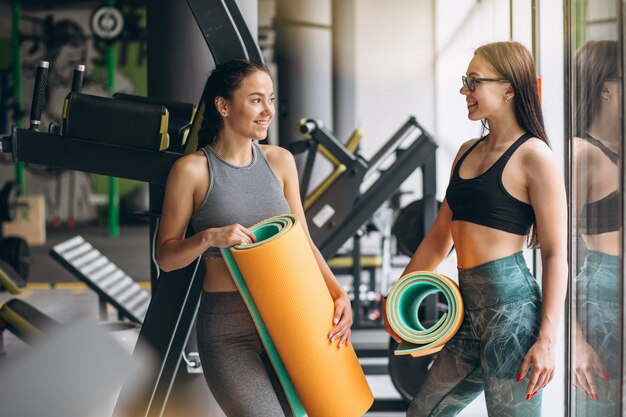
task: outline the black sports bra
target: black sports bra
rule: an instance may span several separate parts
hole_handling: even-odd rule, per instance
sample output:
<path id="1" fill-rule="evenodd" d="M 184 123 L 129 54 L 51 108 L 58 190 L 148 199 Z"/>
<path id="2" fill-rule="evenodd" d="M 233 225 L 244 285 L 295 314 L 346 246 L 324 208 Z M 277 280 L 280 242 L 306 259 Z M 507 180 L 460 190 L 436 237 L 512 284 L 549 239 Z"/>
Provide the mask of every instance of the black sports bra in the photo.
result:
<path id="1" fill-rule="evenodd" d="M 587 235 L 595 235 L 620 230 L 619 211 L 619 193 L 614 191 L 599 200 L 586 204 L 583 208 L 581 213 L 580 222 L 581 233 Z M 618 165 L 619 155 L 610 149 L 600 141 L 586 133 L 582 138 L 591 144 L 597 147 L 616 165 Z"/>
<path id="2" fill-rule="evenodd" d="M 527 140 L 533 136 L 529 133 L 525 133 L 509 147 L 497 161 L 482 174 L 470 179 L 464 179 L 459 176 L 460 167 L 467 156 L 486 136 L 477 141 L 461 156 L 454 169 L 446 193 L 446 198 L 452 213 L 452 221 L 459 220 L 465 221 L 520 235 L 526 235 L 536 219 L 531 205 L 517 199 L 508 193 L 502 182 L 502 173 L 506 164 L 513 153 Z"/>

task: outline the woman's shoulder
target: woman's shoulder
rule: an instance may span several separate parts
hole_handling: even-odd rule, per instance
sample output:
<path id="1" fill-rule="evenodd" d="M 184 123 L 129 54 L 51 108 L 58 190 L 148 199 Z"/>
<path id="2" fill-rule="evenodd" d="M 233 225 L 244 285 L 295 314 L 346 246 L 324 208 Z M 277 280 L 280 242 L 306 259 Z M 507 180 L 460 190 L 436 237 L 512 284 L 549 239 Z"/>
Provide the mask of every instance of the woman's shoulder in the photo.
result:
<path id="1" fill-rule="evenodd" d="M 266 158 L 272 165 L 275 163 L 280 165 L 285 164 L 289 164 L 295 160 L 291 152 L 286 149 L 279 146 L 273 145 L 258 145 L 263 152 Z"/>
<path id="2" fill-rule="evenodd" d="M 541 139 L 536 137 L 531 137 L 521 145 L 518 150 L 521 164 L 526 173 L 534 177 L 540 178 L 543 175 L 552 175 L 560 169 L 554 153 L 552 149 L 548 143 Z"/>
<path id="3" fill-rule="evenodd" d="M 609 159 L 599 147 L 591 143 L 583 138 L 577 136 L 573 138 L 574 144 L 572 151 L 573 151 L 574 163 L 584 158 L 588 162 L 603 162 Z"/>
<path id="4" fill-rule="evenodd" d="M 206 156 L 203 151 L 199 150 L 198 151 L 182 156 L 174 162 L 170 171 L 170 175 L 175 174 L 185 175 L 191 178 L 195 177 L 199 175 L 204 175 L 208 172 L 207 165 L 208 164 Z"/>
<path id="5" fill-rule="evenodd" d="M 548 143 L 541 139 L 536 137 L 531 137 L 523 143 L 519 149 L 521 155 L 526 162 L 539 162 L 547 160 L 554 160 L 554 153 L 552 149 Z"/>

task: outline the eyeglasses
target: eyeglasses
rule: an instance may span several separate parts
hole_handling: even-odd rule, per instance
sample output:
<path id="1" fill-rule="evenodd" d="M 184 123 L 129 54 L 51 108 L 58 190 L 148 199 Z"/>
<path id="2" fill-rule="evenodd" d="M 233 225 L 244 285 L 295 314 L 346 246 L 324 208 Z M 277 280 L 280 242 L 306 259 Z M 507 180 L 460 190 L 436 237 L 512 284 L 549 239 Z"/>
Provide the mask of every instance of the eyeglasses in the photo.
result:
<path id="1" fill-rule="evenodd" d="M 486 78 L 476 78 L 469 76 L 462 76 L 462 81 L 463 85 L 468 87 L 468 88 L 471 92 L 475 91 L 476 87 L 476 83 L 477 84 L 481 82 L 510 82 L 510 81 L 506 79 Z"/>

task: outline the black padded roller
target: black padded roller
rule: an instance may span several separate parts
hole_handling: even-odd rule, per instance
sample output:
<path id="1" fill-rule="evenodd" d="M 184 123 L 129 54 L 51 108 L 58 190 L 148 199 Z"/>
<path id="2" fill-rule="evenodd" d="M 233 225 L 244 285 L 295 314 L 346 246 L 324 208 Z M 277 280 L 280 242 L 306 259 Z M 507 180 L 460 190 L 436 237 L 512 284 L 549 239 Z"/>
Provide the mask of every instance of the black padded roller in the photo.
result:
<path id="1" fill-rule="evenodd" d="M 39 61 L 36 71 L 35 83 L 33 93 L 33 97 L 30 116 L 30 130 L 39 130 L 42 113 L 45 107 L 46 97 L 46 90 L 49 65 L 49 61 Z"/>
<path id="2" fill-rule="evenodd" d="M 83 79 L 85 68 L 85 66 L 81 64 L 77 64 L 74 69 L 72 81 L 71 92 L 80 92 L 82 88 L 83 83 Z"/>

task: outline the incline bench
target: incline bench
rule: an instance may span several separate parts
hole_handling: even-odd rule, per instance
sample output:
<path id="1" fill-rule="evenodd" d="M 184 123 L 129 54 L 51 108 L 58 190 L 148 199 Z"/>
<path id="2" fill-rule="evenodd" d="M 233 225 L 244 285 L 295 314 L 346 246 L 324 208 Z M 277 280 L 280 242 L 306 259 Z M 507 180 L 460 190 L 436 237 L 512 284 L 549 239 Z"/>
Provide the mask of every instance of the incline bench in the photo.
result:
<path id="1" fill-rule="evenodd" d="M 88 287 L 98 294 L 100 303 L 100 316 L 103 321 L 109 317 L 106 308 L 107 303 L 112 305 L 118 310 L 118 317 L 121 321 L 125 318 L 142 325 L 151 298 L 149 292 L 141 288 L 139 284 L 125 273 L 106 257 L 80 236 L 77 236 L 66 241 L 53 246 L 49 253 L 51 257 L 57 261 L 67 269 L 77 278 L 87 284 Z"/>

